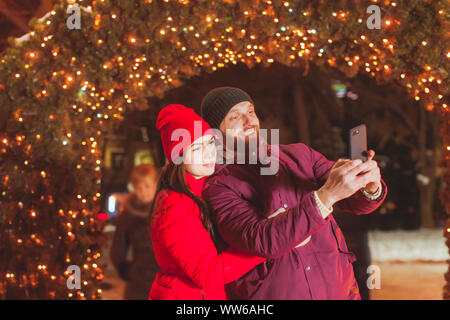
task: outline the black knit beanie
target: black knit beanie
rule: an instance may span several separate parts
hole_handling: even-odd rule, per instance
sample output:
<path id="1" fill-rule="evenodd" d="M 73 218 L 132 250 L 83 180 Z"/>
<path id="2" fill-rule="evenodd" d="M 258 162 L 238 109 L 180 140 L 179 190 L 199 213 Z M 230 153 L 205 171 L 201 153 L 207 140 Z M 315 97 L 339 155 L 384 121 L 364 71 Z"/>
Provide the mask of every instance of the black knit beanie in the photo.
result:
<path id="1" fill-rule="evenodd" d="M 226 115 L 233 106 L 239 103 L 244 101 L 248 101 L 254 104 L 250 96 L 244 91 L 238 88 L 230 87 L 219 87 L 209 91 L 203 99 L 201 103 L 201 115 L 204 120 L 213 128 L 219 128 L 221 122 L 222 122 Z"/>

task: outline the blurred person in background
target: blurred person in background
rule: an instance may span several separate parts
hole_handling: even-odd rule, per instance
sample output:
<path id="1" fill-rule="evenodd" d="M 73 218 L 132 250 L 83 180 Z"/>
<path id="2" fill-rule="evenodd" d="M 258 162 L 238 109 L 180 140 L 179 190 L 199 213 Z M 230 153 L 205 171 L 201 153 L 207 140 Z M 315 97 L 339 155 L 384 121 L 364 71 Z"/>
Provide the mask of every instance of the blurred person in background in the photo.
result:
<path id="1" fill-rule="evenodd" d="M 132 192 L 128 195 L 124 201 L 121 212 L 117 220 L 117 224 L 110 252 L 111 260 L 121 279 L 126 281 L 126 285 L 123 297 L 126 300 L 147 300 L 150 289 L 157 273 L 160 269 L 155 259 L 151 240 L 148 228 L 148 221 L 159 174 L 158 170 L 153 166 L 149 164 L 143 164 L 134 168 L 131 173 L 129 181 L 132 187 Z M 127 256 L 130 249 L 132 252 L 132 261 L 128 260 Z"/>

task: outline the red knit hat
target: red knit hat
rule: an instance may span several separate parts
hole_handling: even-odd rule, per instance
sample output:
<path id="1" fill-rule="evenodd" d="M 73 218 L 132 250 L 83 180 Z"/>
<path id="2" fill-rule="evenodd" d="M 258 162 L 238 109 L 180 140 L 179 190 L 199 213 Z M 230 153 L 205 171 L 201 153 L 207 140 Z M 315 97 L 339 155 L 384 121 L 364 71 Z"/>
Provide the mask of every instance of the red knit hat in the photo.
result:
<path id="1" fill-rule="evenodd" d="M 173 162 L 173 160 L 179 156 L 197 139 L 207 134 L 215 135 L 210 127 L 199 115 L 195 113 L 193 109 L 177 104 L 171 104 L 162 109 L 159 113 L 157 118 L 156 125 L 157 129 L 161 132 L 161 136 L 164 152 L 169 162 Z"/>

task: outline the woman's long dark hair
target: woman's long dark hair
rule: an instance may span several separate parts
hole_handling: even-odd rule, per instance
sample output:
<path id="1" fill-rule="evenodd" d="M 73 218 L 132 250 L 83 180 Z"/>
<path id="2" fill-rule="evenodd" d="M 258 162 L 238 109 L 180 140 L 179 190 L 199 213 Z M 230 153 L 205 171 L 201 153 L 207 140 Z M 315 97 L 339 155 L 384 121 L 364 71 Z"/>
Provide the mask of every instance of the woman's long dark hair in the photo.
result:
<path id="1" fill-rule="evenodd" d="M 197 196 L 192 192 L 187 183 L 185 177 L 185 168 L 184 164 L 177 165 L 172 162 L 163 167 L 155 194 L 150 214 L 150 222 L 151 220 L 156 200 L 159 193 L 164 190 L 170 190 L 184 194 L 193 200 L 199 207 L 203 225 L 215 243 L 217 239 L 213 223 L 207 203 L 201 198 Z"/>

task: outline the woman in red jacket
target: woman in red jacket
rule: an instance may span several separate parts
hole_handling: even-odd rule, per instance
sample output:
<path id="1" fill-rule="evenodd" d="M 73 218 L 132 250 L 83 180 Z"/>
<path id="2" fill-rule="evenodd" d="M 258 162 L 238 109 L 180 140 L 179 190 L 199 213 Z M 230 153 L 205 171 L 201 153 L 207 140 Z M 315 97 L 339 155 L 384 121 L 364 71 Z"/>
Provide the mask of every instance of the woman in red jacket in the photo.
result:
<path id="1" fill-rule="evenodd" d="M 215 137 L 209 125 L 192 110 L 181 105 L 169 105 L 160 112 L 157 119 L 157 127 L 160 131 L 165 154 L 170 163 L 162 171 L 152 213 L 151 232 L 155 257 L 162 270 L 157 275 L 150 292 L 149 299 L 177 299 L 186 300 L 207 299 L 222 300 L 226 299 L 225 284 L 235 280 L 266 259 L 249 255 L 230 248 L 218 254 L 214 241 L 216 237 L 208 208 L 201 195 L 205 179 L 213 173 L 216 158 Z"/>

